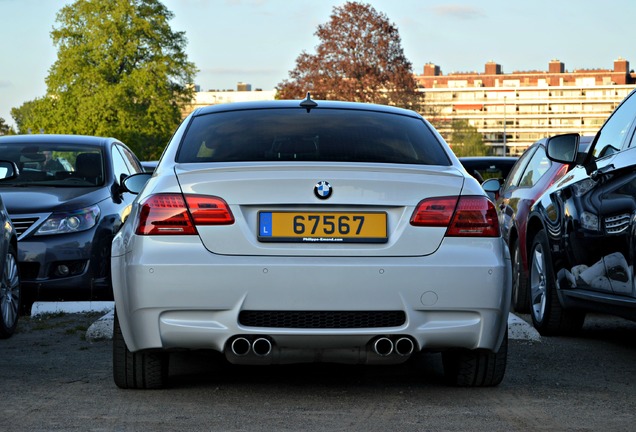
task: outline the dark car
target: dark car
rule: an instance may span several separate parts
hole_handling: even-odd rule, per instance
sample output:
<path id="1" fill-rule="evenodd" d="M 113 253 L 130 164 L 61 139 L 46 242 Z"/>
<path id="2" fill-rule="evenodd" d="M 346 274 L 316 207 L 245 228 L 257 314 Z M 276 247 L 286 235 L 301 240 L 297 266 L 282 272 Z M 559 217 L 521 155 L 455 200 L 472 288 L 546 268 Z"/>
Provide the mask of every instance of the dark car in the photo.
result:
<path id="1" fill-rule="evenodd" d="M 17 177 L 0 184 L 0 192 L 18 234 L 18 258 L 20 274 L 22 279 L 23 309 L 27 312 L 34 300 L 112 300 L 112 288 L 110 276 L 110 251 L 112 239 L 127 215 L 134 196 L 120 187 L 121 181 L 129 175 L 143 171 L 138 159 L 128 147 L 114 138 L 68 135 L 18 135 L 0 137 L 0 153 L 4 158 L 16 163 L 21 173 Z"/>
<path id="2" fill-rule="evenodd" d="M 573 333 L 580 329 L 588 311 L 598 311 L 636 320 L 636 296 L 633 271 L 636 255 L 636 93 L 632 92 L 608 119 L 594 139 L 584 160 L 551 186 L 537 201 L 531 210 L 528 222 L 527 235 L 530 257 L 529 279 L 531 314 L 534 325 L 542 335 Z M 566 134 L 547 139 L 547 156 L 556 162 L 570 164 L 577 160 L 579 138 L 578 134 Z"/>
<path id="3" fill-rule="evenodd" d="M 505 179 L 515 163 L 519 158 L 512 156 L 469 156 L 458 158 L 461 163 L 469 174 L 476 178 L 481 183 L 491 178 Z"/>
<path id="4" fill-rule="evenodd" d="M 2 232 L 0 240 L 0 339 L 9 338 L 14 332 L 18 324 L 21 293 L 21 289 L 19 273 L 17 261 L 17 235 L 4 205 L 0 195 L 0 223 L 2 227 Z M 7 161 L 0 161 L 0 181 L 5 181 L 14 178 L 18 175 L 18 171 L 17 167 L 14 163 Z"/>
<path id="5" fill-rule="evenodd" d="M 542 139 L 529 146 L 515 164 L 501 187 L 499 181 L 488 180 L 482 185 L 485 189 L 497 195 L 496 206 L 498 210 L 500 225 L 504 238 L 509 246 L 513 265 L 513 277 L 512 306 L 515 311 L 524 313 L 529 311 L 529 293 L 527 287 L 528 268 L 527 253 L 526 229 L 530 208 L 542 193 L 552 184 L 566 173 L 574 164 L 567 164 L 551 161 L 546 154 L 546 139 Z M 582 136 L 579 143 L 579 155 L 584 156 L 593 138 L 592 136 Z"/>

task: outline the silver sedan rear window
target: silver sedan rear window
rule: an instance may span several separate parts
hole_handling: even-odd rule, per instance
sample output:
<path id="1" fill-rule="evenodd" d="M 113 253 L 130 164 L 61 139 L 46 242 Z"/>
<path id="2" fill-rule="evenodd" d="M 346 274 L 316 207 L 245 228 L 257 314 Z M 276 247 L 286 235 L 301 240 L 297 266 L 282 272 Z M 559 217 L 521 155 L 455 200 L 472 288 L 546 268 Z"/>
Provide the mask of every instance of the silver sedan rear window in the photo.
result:
<path id="1" fill-rule="evenodd" d="M 181 143 L 176 162 L 185 163 L 255 161 L 297 161 L 364 162 L 430 165 L 449 165 L 450 162 L 442 144 L 426 122 L 418 117 L 372 111 L 344 109 L 314 109 L 308 112 L 304 109 L 272 109 L 241 110 L 207 114 L 193 117 Z"/>

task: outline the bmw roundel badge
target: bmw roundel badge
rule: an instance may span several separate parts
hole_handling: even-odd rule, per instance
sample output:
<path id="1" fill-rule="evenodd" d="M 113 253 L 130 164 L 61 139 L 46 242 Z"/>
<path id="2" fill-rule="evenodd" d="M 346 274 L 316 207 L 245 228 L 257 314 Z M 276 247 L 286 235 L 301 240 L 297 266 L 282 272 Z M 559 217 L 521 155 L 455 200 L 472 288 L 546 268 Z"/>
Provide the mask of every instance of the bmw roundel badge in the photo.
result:
<path id="1" fill-rule="evenodd" d="M 314 190 L 315 195 L 320 199 L 328 199 L 332 194 L 332 188 L 330 184 L 326 181 L 320 181 L 315 185 Z"/>

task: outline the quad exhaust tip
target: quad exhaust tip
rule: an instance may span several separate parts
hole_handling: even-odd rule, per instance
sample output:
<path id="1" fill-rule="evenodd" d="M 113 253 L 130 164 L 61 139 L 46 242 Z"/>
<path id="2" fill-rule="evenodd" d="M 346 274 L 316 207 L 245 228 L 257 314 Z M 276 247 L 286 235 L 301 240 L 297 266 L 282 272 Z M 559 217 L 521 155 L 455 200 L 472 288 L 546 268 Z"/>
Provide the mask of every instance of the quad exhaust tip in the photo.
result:
<path id="1" fill-rule="evenodd" d="M 384 336 L 379 336 L 371 344 L 372 351 L 377 355 L 382 357 L 386 357 L 394 354 L 400 356 L 409 356 L 414 352 L 415 344 L 413 340 L 409 337 L 404 336 L 391 338 Z M 260 357 L 264 357 L 268 356 L 272 353 L 273 347 L 272 342 L 267 337 L 256 337 L 253 341 L 246 337 L 240 336 L 231 341 L 230 348 L 232 354 L 239 357 L 243 357 L 251 354 Z"/>
<path id="2" fill-rule="evenodd" d="M 388 356 L 394 353 L 400 356 L 408 356 L 413 353 L 415 346 L 414 342 L 409 337 L 400 337 L 394 343 L 389 337 L 379 337 L 372 344 L 373 351 L 378 355 L 384 357 Z"/>
<path id="3" fill-rule="evenodd" d="M 231 352 L 235 355 L 240 357 L 245 356 L 251 353 L 259 357 L 268 356 L 272 351 L 272 344 L 269 339 L 261 337 L 257 338 L 252 342 L 247 337 L 237 337 L 231 342 L 230 346 Z"/>

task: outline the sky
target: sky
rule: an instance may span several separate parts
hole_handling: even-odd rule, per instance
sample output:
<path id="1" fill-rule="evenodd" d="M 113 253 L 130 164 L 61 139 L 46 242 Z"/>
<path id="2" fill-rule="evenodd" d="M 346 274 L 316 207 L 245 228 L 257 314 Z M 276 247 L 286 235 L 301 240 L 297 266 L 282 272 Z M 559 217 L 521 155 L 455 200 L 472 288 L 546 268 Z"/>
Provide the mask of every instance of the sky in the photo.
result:
<path id="1" fill-rule="evenodd" d="M 630 61 L 630 69 L 636 67 L 636 46 L 633 42 L 633 21 L 636 16 L 636 1 L 632 0 L 445 0 L 360 0 L 386 16 L 398 29 L 405 55 L 412 64 L 414 73 L 421 74 L 426 63 L 439 65 L 442 73 L 484 71 L 485 62 L 494 61 L 501 65 L 504 73 L 534 70 L 547 70 L 550 60 L 559 59 L 568 71 L 579 69 L 613 69 L 613 61 L 621 57 Z M 235 89 L 238 82 L 250 83 L 253 89 L 273 90 L 276 85 L 288 77 L 302 51 L 313 54 L 320 41 L 315 35 L 318 25 L 328 23 L 335 7 L 344 5 L 345 0 L 161 0 L 174 15 L 170 23 L 173 30 L 185 32 L 187 57 L 199 70 L 195 82 L 202 90 L 219 89 Z M 46 94 L 45 78 L 57 57 L 57 50 L 52 43 L 50 32 L 57 25 L 56 14 L 63 6 L 73 4 L 74 0 L 0 0 L 0 116 L 10 125 L 15 125 L 9 110 Z"/>

